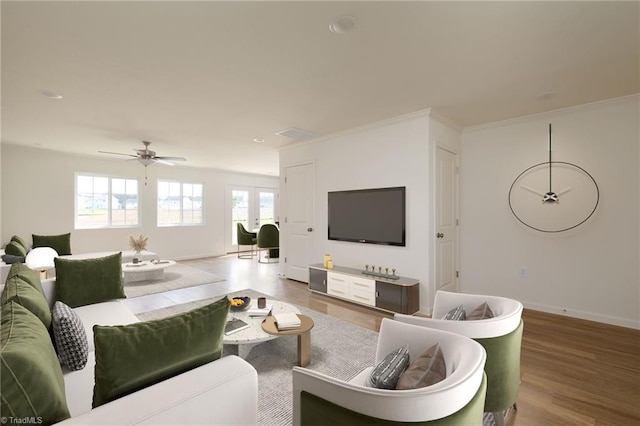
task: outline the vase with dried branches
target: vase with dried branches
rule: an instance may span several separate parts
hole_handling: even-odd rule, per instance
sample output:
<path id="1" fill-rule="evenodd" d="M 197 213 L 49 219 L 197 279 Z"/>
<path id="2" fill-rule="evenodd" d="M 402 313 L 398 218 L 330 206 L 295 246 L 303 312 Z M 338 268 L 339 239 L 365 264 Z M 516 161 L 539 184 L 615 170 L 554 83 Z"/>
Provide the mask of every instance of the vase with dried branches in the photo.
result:
<path id="1" fill-rule="evenodd" d="M 137 253 L 135 254 L 140 254 L 141 251 L 146 250 L 146 248 L 148 240 L 148 236 L 144 236 L 144 235 L 140 233 L 138 237 L 130 236 L 129 239 L 129 246 Z"/>

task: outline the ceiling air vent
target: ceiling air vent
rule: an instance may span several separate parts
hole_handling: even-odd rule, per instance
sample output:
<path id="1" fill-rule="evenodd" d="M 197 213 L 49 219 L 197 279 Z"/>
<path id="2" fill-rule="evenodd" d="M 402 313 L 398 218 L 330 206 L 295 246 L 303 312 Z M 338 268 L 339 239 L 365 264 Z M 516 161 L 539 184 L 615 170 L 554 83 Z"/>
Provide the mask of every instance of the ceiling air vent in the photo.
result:
<path id="1" fill-rule="evenodd" d="M 301 140 L 311 139 L 320 136 L 313 132 L 294 127 L 290 128 L 284 129 L 275 133 L 277 135 L 291 138 Z"/>

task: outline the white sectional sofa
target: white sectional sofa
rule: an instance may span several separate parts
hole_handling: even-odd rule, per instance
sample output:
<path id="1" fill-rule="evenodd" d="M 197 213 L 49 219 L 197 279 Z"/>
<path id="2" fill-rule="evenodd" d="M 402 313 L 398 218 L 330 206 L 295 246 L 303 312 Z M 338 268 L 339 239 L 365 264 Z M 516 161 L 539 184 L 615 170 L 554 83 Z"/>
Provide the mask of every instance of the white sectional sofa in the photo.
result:
<path id="1" fill-rule="evenodd" d="M 92 409 L 95 358 L 93 332 L 93 325 L 125 325 L 140 321 L 120 299 L 82 306 L 73 309 L 82 320 L 89 343 L 88 364 L 82 369 L 74 372 L 62 367 L 67 404 L 71 417 L 59 423 L 88 425 L 99 424 L 119 425 L 140 424 L 210 424 L 243 425 L 257 424 L 258 383 L 256 370 L 247 362 L 236 356 L 224 357 Z M 42 289 L 51 308 L 55 302 L 55 279 L 42 280 Z"/>

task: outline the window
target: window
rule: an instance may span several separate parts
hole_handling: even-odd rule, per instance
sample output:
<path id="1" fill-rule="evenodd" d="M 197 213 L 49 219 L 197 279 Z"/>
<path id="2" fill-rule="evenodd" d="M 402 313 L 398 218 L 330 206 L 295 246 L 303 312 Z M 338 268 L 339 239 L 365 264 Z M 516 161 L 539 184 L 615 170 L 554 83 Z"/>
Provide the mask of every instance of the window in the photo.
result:
<path id="1" fill-rule="evenodd" d="M 76 174 L 76 183 L 75 224 L 75 229 L 84 229 L 114 227 L 134 227 L 139 225 L 139 206 L 138 183 L 137 179 L 111 177 L 105 176 L 83 175 Z"/>
<path id="2" fill-rule="evenodd" d="M 158 226 L 195 225 L 203 224 L 203 185 L 194 183 L 186 183 L 158 180 Z"/>

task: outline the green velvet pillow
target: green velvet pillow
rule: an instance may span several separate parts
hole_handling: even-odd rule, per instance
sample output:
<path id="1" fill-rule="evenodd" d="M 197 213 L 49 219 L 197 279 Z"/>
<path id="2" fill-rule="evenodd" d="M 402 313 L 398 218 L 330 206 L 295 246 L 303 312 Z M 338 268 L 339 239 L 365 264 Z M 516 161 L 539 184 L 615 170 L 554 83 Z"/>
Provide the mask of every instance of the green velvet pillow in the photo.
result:
<path id="1" fill-rule="evenodd" d="M 51 324 L 51 311 L 38 280 L 38 285 L 39 289 L 35 287 L 30 283 L 17 274 L 8 277 L 3 291 L 0 297 L 0 304 L 4 305 L 12 301 L 24 307 L 40 319 L 47 330 Z M 14 270 L 15 267 L 23 264 L 13 264 L 10 271 Z"/>
<path id="2" fill-rule="evenodd" d="M 3 417 L 12 417 L 13 419 L 40 418 L 43 424 L 52 424 L 70 417 L 66 401 L 65 389 L 61 367 L 51 342 L 50 335 L 40 321 L 28 310 L 16 303 L 10 302 L 1 306 L 0 321 L 0 374 L 1 390 L 0 411 Z"/>
<path id="3" fill-rule="evenodd" d="M 50 247 L 56 250 L 59 255 L 71 255 L 70 239 L 71 233 L 65 234 L 48 236 L 32 234 L 33 242 L 33 248 L 40 247 Z"/>
<path id="4" fill-rule="evenodd" d="M 45 295 L 42 286 L 39 274 L 38 272 L 29 268 L 26 264 L 22 263 L 12 264 L 12 265 L 8 273 L 6 281 L 8 283 L 10 280 L 19 279 L 27 283 L 40 292 L 43 296 Z"/>
<path id="5" fill-rule="evenodd" d="M 29 248 L 25 240 L 20 237 L 16 235 L 14 235 L 13 237 L 12 235 L 11 241 L 17 242 L 19 244 L 25 249 L 25 253 L 26 251 L 27 253 Z"/>
<path id="6" fill-rule="evenodd" d="M 95 346 L 95 383 L 93 397 L 93 408 L 101 405 L 220 358 L 222 351 L 222 338 L 230 303 L 227 297 L 223 297 L 219 300 L 200 308 L 167 318 L 121 326 L 106 326 L 94 325 L 93 330 Z"/>
<path id="7" fill-rule="evenodd" d="M 5 253 L 10 255 L 23 257 L 26 256 L 26 250 L 21 244 L 17 242 L 12 240 L 5 247 Z"/>
<path id="8" fill-rule="evenodd" d="M 58 257 L 54 259 L 56 270 L 56 299 L 72 308 L 126 297 L 124 293 L 122 274 L 122 253 L 118 253 L 104 257 L 85 259 L 66 259 Z"/>

